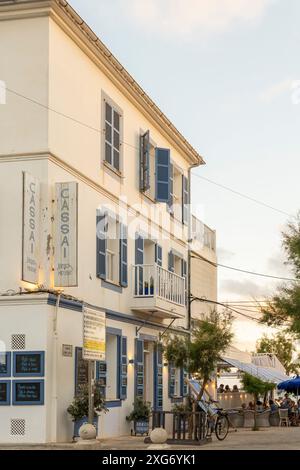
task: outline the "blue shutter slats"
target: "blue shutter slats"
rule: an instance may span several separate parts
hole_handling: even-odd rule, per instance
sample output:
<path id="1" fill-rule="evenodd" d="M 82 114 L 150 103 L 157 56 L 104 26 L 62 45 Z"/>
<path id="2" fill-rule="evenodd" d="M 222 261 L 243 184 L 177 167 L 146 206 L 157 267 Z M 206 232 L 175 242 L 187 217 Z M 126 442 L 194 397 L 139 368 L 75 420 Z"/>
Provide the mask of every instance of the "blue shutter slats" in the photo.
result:
<path id="1" fill-rule="evenodd" d="M 144 341 L 136 338 L 135 341 L 135 396 L 138 397 L 143 398 L 144 396 Z"/>
<path id="2" fill-rule="evenodd" d="M 105 398 L 106 396 L 106 391 L 107 371 L 107 365 L 105 361 L 96 361 L 96 385 L 99 389 L 102 397 Z"/>
<path id="3" fill-rule="evenodd" d="M 156 197 L 156 201 L 160 202 L 164 202 L 168 203 L 170 196 L 170 149 L 157 148 L 155 153 L 156 157 L 155 162 L 156 160 L 156 191 L 155 193 Z"/>
<path id="4" fill-rule="evenodd" d="M 172 272 L 174 272 L 174 254 L 171 250 L 168 254 L 168 270 Z"/>
<path id="5" fill-rule="evenodd" d="M 162 346 L 158 343 L 154 349 L 154 410 L 163 410 L 163 359 Z"/>
<path id="6" fill-rule="evenodd" d="M 162 266 L 162 247 L 160 245 L 156 244 L 155 247 L 155 260 L 156 264 L 159 264 L 157 265 Z"/>
<path id="7" fill-rule="evenodd" d="M 128 370 L 127 369 L 127 337 L 122 336 L 121 339 L 120 356 L 121 354 L 120 363 L 120 398 L 124 400 L 127 396 L 127 379 L 128 381 L 127 374 Z"/>
<path id="8" fill-rule="evenodd" d="M 174 168 L 172 163 L 170 163 L 170 175 L 169 182 L 170 180 L 169 196 L 168 205 L 167 206 L 170 213 L 170 214 L 174 214 L 173 201 L 174 203 Z"/>
<path id="9" fill-rule="evenodd" d="M 120 285 L 124 287 L 128 287 L 128 249 L 127 232 L 127 228 L 124 224 L 120 223 Z"/>
<path id="10" fill-rule="evenodd" d="M 97 210 L 96 221 L 96 275 L 98 278 L 105 279 L 106 277 L 106 241 L 107 223 L 105 214 Z"/>
<path id="11" fill-rule="evenodd" d="M 150 188 L 150 132 L 149 130 L 140 136 L 140 190 L 144 192 Z"/>
<path id="12" fill-rule="evenodd" d="M 189 185 L 188 178 L 183 175 L 182 176 L 182 223 L 187 224 L 188 224 L 189 210 Z"/>
<path id="13" fill-rule="evenodd" d="M 175 390 L 176 372 L 176 368 L 170 363 L 168 367 L 168 379 L 169 377 L 168 384 L 168 394 L 170 398 L 173 398 L 175 395 Z"/>
<path id="14" fill-rule="evenodd" d="M 186 382 L 188 375 L 187 371 L 183 368 L 181 368 L 180 373 L 180 394 L 183 398 L 184 397 L 188 395 L 188 386 Z"/>

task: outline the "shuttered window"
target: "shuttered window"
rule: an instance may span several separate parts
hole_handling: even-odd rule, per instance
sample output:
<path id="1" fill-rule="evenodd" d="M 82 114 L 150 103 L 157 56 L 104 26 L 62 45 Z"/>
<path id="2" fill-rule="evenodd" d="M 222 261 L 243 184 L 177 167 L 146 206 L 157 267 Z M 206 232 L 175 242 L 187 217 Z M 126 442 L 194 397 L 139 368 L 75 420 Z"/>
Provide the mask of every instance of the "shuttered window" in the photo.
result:
<path id="1" fill-rule="evenodd" d="M 144 341 L 136 338 L 135 341 L 135 397 L 138 397 L 143 398 L 144 396 Z"/>
<path id="2" fill-rule="evenodd" d="M 121 135 L 121 114 L 117 108 L 110 102 L 109 103 L 105 98 L 104 103 L 105 108 L 104 113 L 105 123 L 104 121 L 105 141 L 105 161 L 118 171 L 120 171 L 120 157 Z"/>
<path id="3" fill-rule="evenodd" d="M 188 178 L 183 175 L 182 176 L 182 223 L 187 224 L 188 224 L 189 212 L 189 185 Z"/>
<path id="4" fill-rule="evenodd" d="M 150 188 L 150 132 L 149 130 L 140 136 L 140 190 L 144 192 Z"/>
<path id="5" fill-rule="evenodd" d="M 107 219 L 105 214 L 97 211 L 96 220 L 96 274 L 98 278 L 105 279 L 106 277 L 106 243 L 107 223 Z"/>
<path id="6" fill-rule="evenodd" d="M 175 271 L 174 260 L 175 262 L 174 258 L 174 254 L 171 250 L 168 254 L 168 270 L 172 272 L 173 272 Z"/>
<path id="7" fill-rule="evenodd" d="M 127 228 L 124 224 L 120 223 L 120 285 L 124 287 L 128 287 L 128 247 L 127 232 Z"/>
<path id="8" fill-rule="evenodd" d="M 157 265 L 162 266 L 162 247 L 160 245 L 156 244 L 155 247 L 155 260 L 156 264 L 159 264 Z"/>
<path id="9" fill-rule="evenodd" d="M 170 180 L 169 196 L 168 205 L 168 209 L 171 214 L 174 214 L 174 210 L 173 206 L 174 202 L 174 168 L 172 163 L 170 163 L 170 175 L 169 182 Z"/>
<path id="10" fill-rule="evenodd" d="M 168 203 L 170 196 L 170 149 L 156 148 L 155 157 L 156 155 L 156 192 L 155 190 L 156 201 L 160 202 L 164 202 Z"/>
<path id="11" fill-rule="evenodd" d="M 120 398 L 122 399 L 126 399 L 127 395 L 127 379 L 128 381 L 127 372 L 127 338 L 123 336 L 120 339 L 121 342 L 120 349 L 121 356 L 120 361 Z"/>
<path id="12" fill-rule="evenodd" d="M 162 347 L 160 344 L 156 344 L 154 351 L 154 410 L 163 410 L 163 356 Z"/>

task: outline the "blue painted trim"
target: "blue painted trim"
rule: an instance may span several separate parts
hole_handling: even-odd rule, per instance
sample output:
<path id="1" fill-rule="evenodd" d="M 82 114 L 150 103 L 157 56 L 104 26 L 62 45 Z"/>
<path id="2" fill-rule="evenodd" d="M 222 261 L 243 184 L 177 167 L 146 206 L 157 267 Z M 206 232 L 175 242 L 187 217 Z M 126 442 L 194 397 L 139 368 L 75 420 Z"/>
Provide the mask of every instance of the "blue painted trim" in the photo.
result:
<path id="1" fill-rule="evenodd" d="M 45 352 L 43 351 L 18 351 L 13 353 L 13 376 L 16 377 L 43 377 L 45 374 Z M 40 355 L 41 371 L 40 373 L 33 373 L 31 372 L 27 373 L 17 373 L 16 370 L 16 361 L 18 356 L 23 355 L 33 355 L 31 354 Z"/>
<path id="2" fill-rule="evenodd" d="M 0 377 L 11 377 L 11 352 L 2 352 L 4 353 L 0 353 L 1 355 L 3 354 L 5 355 L 6 367 L 6 372 L 4 373 L 0 373 Z"/>
<path id="3" fill-rule="evenodd" d="M 0 402 L 0 406 L 10 406 L 11 402 L 11 381 L 9 380 L 0 380 L 0 384 L 1 384 L 5 383 L 6 385 L 7 400 L 5 401 Z"/>
<path id="4" fill-rule="evenodd" d="M 108 409 L 109 408 L 122 407 L 122 400 L 120 399 L 116 399 L 118 400 L 114 400 L 106 401 L 105 404 Z"/>
<path id="5" fill-rule="evenodd" d="M 113 283 L 111 283 L 102 279 L 101 282 L 101 287 L 105 288 L 117 293 L 122 294 L 123 290 L 124 289 L 120 286 Z"/>
<path id="6" fill-rule="evenodd" d="M 13 380 L 12 383 L 12 404 L 16 406 L 29 406 L 44 405 L 44 380 Z M 40 383 L 41 387 L 40 388 L 40 400 L 38 401 L 26 401 L 24 402 L 20 401 L 16 401 L 16 385 L 20 383 Z"/>
<path id="7" fill-rule="evenodd" d="M 120 329 L 115 328 L 111 327 L 106 327 L 106 334 L 109 334 L 118 336 L 122 336 L 122 330 Z"/>
<path id="8" fill-rule="evenodd" d="M 116 370 L 117 374 L 117 388 L 116 395 L 118 399 L 121 399 L 121 392 L 120 388 L 121 384 L 121 344 L 122 336 L 118 335 L 117 338 L 117 366 Z"/>
<path id="9" fill-rule="evenodd" d="M 82 312 L 83 308 L 83 306 L 82 302 L 78 301 L 71 300 L 60 297 L 59 307 L 62 308 L 73 310 L 75 311 Z M 57 300 L 57 296 L 53 294 L 49 294 L 48 301 L 46 302 L 50 305 L 56 306 Z"/>

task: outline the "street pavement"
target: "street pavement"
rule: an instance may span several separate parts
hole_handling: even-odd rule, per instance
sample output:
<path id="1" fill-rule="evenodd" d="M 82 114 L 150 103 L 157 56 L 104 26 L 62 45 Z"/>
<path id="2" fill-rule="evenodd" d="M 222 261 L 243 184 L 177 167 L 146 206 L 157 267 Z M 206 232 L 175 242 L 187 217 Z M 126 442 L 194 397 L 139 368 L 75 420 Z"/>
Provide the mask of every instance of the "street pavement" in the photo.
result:
<path id="1" fill-rule="evenodd" d="M 273 427 L 271 428 L 262 428 L 258 431 L 238 429 L 237 432 L 231 431 L 224 441 L 218 441 L 214 436 L 212 442 L 201 446 L 171 445 L 170 450 L 197 450 L 201 453 L 210 450 L 300 450 L 300 427 Z M 137 437 L 125 436 L 123 437 L 98 440 L 91 443 L 87 443 L 83 445 L 79 443 L 68 443 L 37 445 L 0 445 L 0 450 L 96 450 L 130 450 L 134 451 L 139 450 L 146 450 L 150 444 L 144 444 L 144 437 Z"/>

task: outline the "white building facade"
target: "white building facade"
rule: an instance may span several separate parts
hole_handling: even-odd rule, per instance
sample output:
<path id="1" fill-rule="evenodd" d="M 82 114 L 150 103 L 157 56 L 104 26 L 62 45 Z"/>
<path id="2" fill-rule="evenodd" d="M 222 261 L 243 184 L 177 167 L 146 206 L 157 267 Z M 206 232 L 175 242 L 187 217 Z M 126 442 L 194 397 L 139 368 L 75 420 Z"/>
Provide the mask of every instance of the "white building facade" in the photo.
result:
<path id="1" fill-rule="evenodd" d="M 86 363 L 82 359 L 83 335 L 83 308 L 104 312 L 106 321 L 105 361 L 95 363 L 95 377 L 101 385 L 109 412 L 99 417 L 98 437 L 125 435 L 130 432 L 130 425 L 126 420 L 136 396 L 144 397 L 154 409 L 170 410 L 174 403 L 182 402 L 187 392 L 184 382 L 185 371 L 175 369 L 164 362 L 159 345 L 163 334 L 189 334 L 188 301 L 188 261 L 190 169 L 204 162 L 201 158 L 69 5 L 64 0 L 0 1 L 0 80 L 6 85 L 5 98 L 0 106 L 0 212 L 2 221 L 0 235 L 0 443 L 69 441 L 73 435 L 73 424 L 67 410 L 79 385 L 86 382 Z"/>

